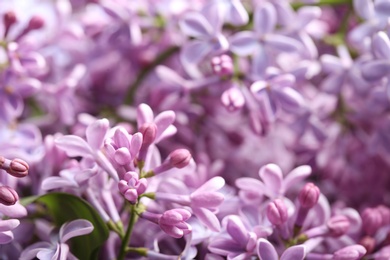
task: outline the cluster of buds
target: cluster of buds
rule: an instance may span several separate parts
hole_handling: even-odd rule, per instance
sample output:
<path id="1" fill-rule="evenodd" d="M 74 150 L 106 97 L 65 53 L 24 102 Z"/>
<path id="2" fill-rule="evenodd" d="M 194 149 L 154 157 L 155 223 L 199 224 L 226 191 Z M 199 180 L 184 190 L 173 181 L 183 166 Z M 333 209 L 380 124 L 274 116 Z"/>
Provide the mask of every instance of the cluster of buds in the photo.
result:
<path id="1" fill-rule="evenodd" d="M 29 167 L 27 163 L 24 161 L 20 159 L 16 159 L 10 160 L 2 156 L 0 156 L 0 168 L 4 170 L 9 174 L 13 176 L 18 178 L 22 178 L 28 175 L 28 171 Z M 8 186 L 1 186 L 0 189 L 0 203 L 8 206 L 13 205 L 18 201 L 19 197 L 16 191 L 12 188 Z"/>

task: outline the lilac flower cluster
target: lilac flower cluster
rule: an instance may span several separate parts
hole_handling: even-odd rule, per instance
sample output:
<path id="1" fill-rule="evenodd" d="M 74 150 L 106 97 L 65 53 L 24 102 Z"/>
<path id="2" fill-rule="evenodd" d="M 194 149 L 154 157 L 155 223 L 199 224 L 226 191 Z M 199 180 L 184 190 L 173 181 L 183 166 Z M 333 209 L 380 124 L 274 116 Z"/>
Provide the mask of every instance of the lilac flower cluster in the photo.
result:
<path id="1" fill-rule="evenodd" d="M 390 259 L 390 0 L 128 0 L 16 0 L 0 2 L 0 245 L 0 259 L 198 259 L 325 260 Z"/>

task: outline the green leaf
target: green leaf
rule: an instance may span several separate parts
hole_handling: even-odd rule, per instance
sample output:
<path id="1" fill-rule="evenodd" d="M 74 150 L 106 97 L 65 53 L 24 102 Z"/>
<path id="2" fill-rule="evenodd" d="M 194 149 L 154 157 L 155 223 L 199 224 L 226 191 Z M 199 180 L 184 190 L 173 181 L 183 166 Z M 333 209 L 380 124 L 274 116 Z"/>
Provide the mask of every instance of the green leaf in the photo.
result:
<path id="1" fill-rule="evenodd" d="M 77 219 L 85 219 L 90 221 L 94 227 L 93 232 L 87 235 L 77 237 L 70 239 L 71 247 L 71 252 L 80 259 L 97 259 L 99 250 L 101 246 L 108 238 L 109 231 L 106 225 L 92 206 L 87 202 L 79 197 L 65 193 L 51 193 L 38 197 L 34 202 L 44 204 L 47 209 L 48 213 L 58 227 L 67 222 Z"/>

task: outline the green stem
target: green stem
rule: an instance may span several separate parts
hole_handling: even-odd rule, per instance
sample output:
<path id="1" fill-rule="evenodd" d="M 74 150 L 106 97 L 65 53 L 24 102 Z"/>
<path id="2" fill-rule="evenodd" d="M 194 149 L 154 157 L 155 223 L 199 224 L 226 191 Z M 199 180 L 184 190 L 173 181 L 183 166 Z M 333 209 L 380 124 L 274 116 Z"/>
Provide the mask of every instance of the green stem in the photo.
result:
<path id="1" fill-rule="evenodd" d="M 136 209 L 137 205 L 132 205 L 130 206 L 131 210 L 130 217 L 128 226 L 124 237 L 123 237 L 118 258 L 118 260 L 124 260 L 126 255 L 127 247 L 130 242 L 130 239 L 133 228 L 138 219 L 138 217 Z"/>
<path id="2" fill-rule="evenodd" d="M 146 248 L 140 247 L 136 248 L 132 247 L 128 247 L 126 250 L 126 252 L 131 253 L 129 252 L 136 253 L 141 256 L 145 256 L 146 258 L 148 249 Z"/>
<path id="3" fill-rule="evenodd" d="M 138 88 L 144 80 L 155 67 L 161 64 L 179 50 L 179 46 L 171 46 L 159 55 L 152 63 L 148 64 L 145 68 L 141 69 L 137 75 L 136 74 L 136 79 L 133 84 L 130 85 L 129 90 L 125 98 L 125 104 L 133 104 L 134 98 L 134 96 Z"/>
<path id="4" fill-rule="evenodd" d="M 336 5 L 351 4 L 352 2 L 352 0 L 322 0 L 316 3 L 311 4 L 305 3 L 292 3 L 291 5 L 294 9 L 298 9 L 303 6 L 307 6 L 312 5 L 310 6 L 315 6 Z"/>

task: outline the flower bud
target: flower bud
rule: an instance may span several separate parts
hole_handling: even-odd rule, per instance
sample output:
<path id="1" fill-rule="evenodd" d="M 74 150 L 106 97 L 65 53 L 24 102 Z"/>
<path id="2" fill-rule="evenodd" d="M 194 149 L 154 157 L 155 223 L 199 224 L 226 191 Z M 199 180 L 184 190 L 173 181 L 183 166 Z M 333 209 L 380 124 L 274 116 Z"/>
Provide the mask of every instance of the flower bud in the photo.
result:
<path id="1" fill-rule="evenodd" d="M 366 208 L 361 215 L 363 224 L 363 228 L 367 235 L 374 235 L 377 231 L 382 225 L 382 216 L 381 212 L 374 208 Z"/>
<path id="2" fill-rule="evenodd" d="M 222 103 L 229 112 L 233 112 L 238 110 L 242 108 L 243 107 L 245 103 L 245 99 L 242 93 L 238 88 L 239 87 L 230 87 L 232 88 L 228 89 L 222 93 L 221 100 Z"/>
<path id="3" fill-rule="evenodd" d="M 334 253 L 333 258 L 335 260 L 356 260 L 360 259 L 365 255 L 367 251 L 366 250 L 363 246 L 359 245 L 353 245 L 342 248 Z"/>
<path id="4" fill-rule="evenodd" d="M 340 215 L 336 215 L 338 216 L 334 216 L 328 220 L 327 225 L 327 226 L 329 230 L 329 235 L 333 237 L 339 237 L 343 235 L 348 231 L 350 226 L 350 222 L 348 218 L 346 216 Z"/>
<path id="5" fill-rule="evenodd" d="M 300 192 L 299 195 L 299 199 L 298 197 L 301 206 L 304 208 L 310 208 L 314 207 L 317 203 L 319 198 L 320 192 L 319 188 L 315 185 L 312 183 L 307 183 L 304 187 Z"/>
<path id="6" fill-rule="evenodd" d="M 17 18 L 15 12 L 11 11 L 6 12 L 3 16 L 3 22 L 6 29 L 10 28 L 11 26 L 17 22 Z"/>
<path id="7" fill-rule="evenodd" d="M 33 16 L 30 20 L 28 25 L 28 29 L 31 30 L 35 30 L 39 29 L 43 27 L 45 22 L 44 21 L 42 18 L 43 17 L 37 16 Z"/>
<path id="8" fill-rule="evenodd" d="M 0 188 L 0 203 L 6 205 L 6 206 L 10 206 L 15 204 L 19 198 L 19 197 L 15 190 L 8 186 L 3 186 L 1 187 Z"/>
<path id="9" fill-rule="evenodd" d="M 152 144 L 155 139 L 157 131 L 157 127 L 156 124 L 152 123 L 145 123 L 139 129 L 143 136 L 143 145 L 148 145 Z"/>
<path id="10" fill-rule="evenodd" d="M 274 225 L 280 225 L 286 222 L 288 218 L 287 208 L 284 202 L 280 199 L 276 199 L 267 206 L 267 216 L 270 222 Z"/>
<path id="11" fill-rule="evenodd" d="M 366 236 L 362 238 L 359 243 L 360 245 L 364 246 L 367 251 L 367 254 L 369 254 L 373 252 L 375 248 L 376 244 L 375 239 L 369 236 Z"/>
<path id="12" fill-rule="evenodd" d="M 21 178 L 27 176 L 28 174 L 29 165 L 24 161 L 18 158 L 11 161 L 10 168 L 8 169 L 7 170 L 8 173 L 15 177 Z"/>
<path id="13" fill-rule="evenodd" d="M 228 76 L 232 75 L 234 70 L 233 63 L 233 62 L 230 56 L 226 55 L 222 55 L 220 56 L 214 57 L 211 61 L 212 68 L 214 73 L 215 74 L 219 76 Z"/>
<path id="14" fill-rule="evenodd" d="M 188 165 L 192 157 L 190 153 L 187 149 L 178 149 L 170 153 L 169 157 L 169 161 L 172 166 L 181 169 L 179 168 L 183 168 Z"/>

